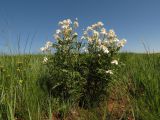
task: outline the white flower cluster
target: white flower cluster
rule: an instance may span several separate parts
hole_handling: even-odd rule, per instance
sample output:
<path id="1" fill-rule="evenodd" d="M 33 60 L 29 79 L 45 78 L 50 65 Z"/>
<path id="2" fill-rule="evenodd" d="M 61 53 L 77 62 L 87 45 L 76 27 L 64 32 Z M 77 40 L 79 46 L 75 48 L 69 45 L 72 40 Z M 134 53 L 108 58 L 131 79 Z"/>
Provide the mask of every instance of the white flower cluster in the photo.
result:
<path id="1" fill-rule="evenodd" d="M 53 45 L 54 44 L 50 41 L 47 41 L 44 47 L 42 47 L 39 49 L 43 52 L 47 52 L 50 51 Z"/>
<path id="2" fill-rule="evenodd" d="M 67 29 L 70 25 L 71 23 L 72 25 L 72 21 L 69 19 L 61 21 L 60 20 L 59 25 L 60 25 L 62 29 Z"/>
<path id="3" fill-rule="evenodd" d="M 40 49 L 43 53 L 48 52 L 50 52 L 52 48 L 53 44 L 51 41 L 47 41 L 44 47 L 41 47 Z M 43 62 L 44 64 L 48 62 L 48 58 L 46 57 L 44 57 Z"/>
<path id="4" fill-rule="evenodd" d="M 109 53 L 109 49 L 114 49 L 123 47 L 125 45 L 126 41 L 125 39 L 121 40 L 118 39 L 116 34 L 115 33 L 113 29 L 112 31 L 112 29 L 107 32 L 105 28 L 104 29 L 104 24 L 101 22 L 97 22 L 97 23 L 87 27 L 87 28 L 84 32 L 82 37 L 81 38 L 81 39 L 85 39 L 87 40 L 89 45 L 91 45 L 95 47 L 95 45 L 97 49 L 95 50 L 101 50 L 105 53 Z"/>
<path id="5" fill-rule="evenodd" d="M 126 43 L 127 41 L 124 39 L 122 39 L 122 40 L 118 42 L 117 46 L 119 47 L 123 47 Z"/>
<path id="6" fill-rule="evenodd" d="M 74 36 L 75 36 L 79 35 L 75 32 L 74 33 L 74 29 L 78 28 L 79 26 L 78 20 L 76 17 L 76 20 L 72 23 L 73 22 L 69 19 L 64 20 L 59 22 L 60 29 L 56 30 L 56 33 L 54 35 L 55 40 L 59 41 L 60 39 L 61 41 L 65 39 L 66 40 L 72 40 L 70 39 Z"/>
<path id="7" fill-rule="evenodd" d="M 85 46 L 80 49 L 85 52 L 89 52 L 90 54 L 90 51 L 95 52 L 95 51 L 97 52 L 98 50 L 98 56 L 99 56 L 103 55 L 100 53 L 104 53 L 108 54 L 112 52 L 117 50 L 117 51 L 126 44 L 126 40 L 125 39 L 119 40 L 116 34 L 112 29 L 108 31 L 104 28 L 104 24 L 101 22 L 97 22 L 97 23 L 87 27 L 86 30 L 84 30 L 83 36 L 80 38 L 83 40 L 87 40 L 87 42 L 85 42 Z M 54 33 L 54 37 L 57 42 L 57 44 L 54 44 L 54 46 L 58 46 L 58 48 L 64 52 L 70 49 L 70 46 L 68 45 L 71 45 L 76 35 L 77 37 L 78 35 L 75 31 L 75 29 L 79 27 L 78 19 L 74 19 L 76 20 L 73 22 L 69 19 L 67 19 L 59 22 L 60 29 L 57 29 L 55 35 Z M 53 48 L 53 44 L 53 43 L 49 41 L 47 42 L 46 42 L 45 46 L 41 48 L 42 53 L 43 52 L 47 52 L 52 50 L 50 49 Z M 118 65 L 118 61 L 114 59 L 115 60 L 112 60 L 110 64 L 117 65 Z M 44 57 L 43 63 L 47 63 L 48 59 L 47 57 Z M 111 70 L 107 70 L 106 73 L 109 74 L 113 74 L 113 71 Z"/>

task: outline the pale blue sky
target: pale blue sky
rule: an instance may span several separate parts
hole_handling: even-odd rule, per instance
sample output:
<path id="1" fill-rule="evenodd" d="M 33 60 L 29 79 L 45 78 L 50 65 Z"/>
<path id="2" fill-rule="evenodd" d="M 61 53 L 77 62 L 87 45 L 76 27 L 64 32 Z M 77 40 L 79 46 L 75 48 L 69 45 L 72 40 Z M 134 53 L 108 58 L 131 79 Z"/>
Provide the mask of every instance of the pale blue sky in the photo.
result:
<path id="1" fill-rule="evenodd" d="M 127 43 L 123 50 L 133 52 L 141 52 L 145 51 L 142 42 L 143 40 L 149 46 L 151 50 L 160 51 L 160 4 L 160 0 L 0 0 L 0 51 L 7 51 L 3 48 L 6 44 L 10 44 L 10 48 L 16 50 L 18 45 L 18 37 L 20 37 L 20 48 L 23 52 L 26 41 L 29 35 L 29 41 L 28 46 L 26 50 L 28 51 L 30 47 L 30 42 L 32 38 L 34 39 L 31 48 L 31 52 L 35 53 L 39 52 L 39 48 L 43 45 L 46 40 L 53 40 L 52 35 L 58 27 L 57 23 L 61 20 L 68 18 L 73 20 L 77 17 L 79 19 L 80 27 L 78 31 L 81 35 L 80 31 L 90 25 L 98 21 L 102 21 L 107 29 L 114 29 L 120 38 L 127 38 Z"/>

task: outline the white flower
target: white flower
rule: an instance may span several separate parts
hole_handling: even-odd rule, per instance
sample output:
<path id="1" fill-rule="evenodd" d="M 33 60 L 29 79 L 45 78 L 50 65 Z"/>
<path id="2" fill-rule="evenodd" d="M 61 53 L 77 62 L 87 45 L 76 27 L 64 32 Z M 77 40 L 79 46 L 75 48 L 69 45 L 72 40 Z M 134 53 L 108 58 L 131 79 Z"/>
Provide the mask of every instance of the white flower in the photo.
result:
<path id="1" fill-rule="evenodd" d="M 100 47 L 103 51 L 105 53 L 109 53 L 109 51 L 107 47 L 103 45 L 100 46 Z"/>
<path id="2" fill-rule="evenodd" d="M 70 19 L 67 19 L 62 21 L 63 25 L 67 25 L 68 26 L 72 23 Z"/>
<path id="3" fill-rule="evenodd" d="M 70 26 L 66 25 L 62 25 L 61 27 L 62 29 L 66 29 Z"/>
<path id="4" fill-rule="evenodd" d="M 97 25 L 98 24 L 93 24 L 91 27 L 91 29 L 96 29 Z"/>
<path id="5" fill-rule="evenodd" d="M 107 47 L 104 51 L 104 53 L 109 53 L 109 51 Z"/>
<path id="6" fill-rule="evenodd" d="M 70 19 L 65 19 L 67 20 L 60 21 L 59 24 L 60 25 L 62 29 L 66 29 L 71 25 L 69 24 L 73 24 L 72 23 Z"/>
<path id="7" fill-rule="evenodd" d="M 47 42 L 46 42 L 45 46 L 40 48 L 41 51 L 44 52 L 51 50 L 50 49 L 51 46 L 52 48 L 53 43 L 49 41 Z"/>
<path id="8" fill-rule="evenodd" d="M 119 42 L 119 40 L 120 39 L 116 38 L 112 40 L 115 42 Z"/>
<path id="9" fill-rule="evenodd" d="M 102 27 L 104 25 L 101 21 L 97 23 L 97 26 Z"/>
<path id="10" fill-rule="evenodd" d="M 109 74 L 113 74 L 112 70 L 107 70 L 106 73 Z"/>
<path id="11" fill-rule="evenodd" d="M 81 40 L 87 39 L 83 36 L 82 35 Z"/>
<path id="12" fill-rule="evenodd" d="M 118 65 L 118 61 L 116 60 L 112 60 L 111 63 L 112 64 Z"/>
<path id="13" fill-rule="evenodd" d="M 110 29 L 112 30 L 109 30 L 108 35 L 109 38 L 113 38 L 117 36 L 116 35 L 114 31 L 115 30 Z"/>
<path id="14" fill-rule="evenodd" d="M 110 42 L 109 44 L 109 41 L 106 40 L 102 43 L 106 46 L 109 46 Z"/>
<path id="15" fill-rule="evenodd" d="M 93 30 L 94 29 L 90 26 L 88 26 L 87 29 L 87 31 Z"/>
<path id="16" fill-rule="evenodd" d="M 67 21 L 67 24 L 72 24 L 72 21 L 69 19 L 65 20 Z"/>
<path id="17" fill-rule="evenodd" d="M 54 44 L 50 41 L 49 41 L 47 42 L 46 42 L 45 46 L 40 48 L 41 51 L 44 52 L 51 50 L 50 49 L 53 45 Z"/>
<path id="18" fill-rule="evenodd" d="M 44 56 L 43 63 L 47 63 L 48 59 L 49 58 L 45 57 Z"/>
<path id="19" fill-rule="evenodd" d="M 60 34 L 61 32 L 61 30 L 59 28 L 57 31 L 56 29 L 56 34 Z"/>
<path id="20" fill-rule="evenodd" d="M 127 41 L 124 39 L 123 39 L 120 41 L 119 42 L 117 46 L 119 47 L 123 47 L 126 43 Z"/>
<path id="21" fill-rule="evenodd" d="M 50 41 L 47 41 L 45 46 L 48 48 L 52 47 L 53 45 L 54 44 Z"/>
<path id="22" fill-rule="evenodd" d="M 107 35 L 106 29 L 104 28 L 102 28 L 100 33 L 103 35 Z"/>
<path id="23" fill-rule="evenodd" d="M 45 53 L 46 49 L 45 47 L 41 47 L 40 49 L 43 53 L 44 51 Z"/>
<path id="24" fill-rule="evenodd" d="M 82 50 L 83 52 L 87 53 L 88 51 L 87 47 L 83 47 Z"/>

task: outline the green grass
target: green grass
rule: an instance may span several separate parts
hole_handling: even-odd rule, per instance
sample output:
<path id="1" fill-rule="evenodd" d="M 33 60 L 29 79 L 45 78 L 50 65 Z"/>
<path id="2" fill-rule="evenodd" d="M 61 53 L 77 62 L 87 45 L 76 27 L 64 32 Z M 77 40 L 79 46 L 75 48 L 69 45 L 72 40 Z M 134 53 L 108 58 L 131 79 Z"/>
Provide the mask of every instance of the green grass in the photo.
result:
<path id="1" fill-rule="evenodd" d="M 108 102 L 102 103 L 102 107 L 96 109 L 88 110 L 84 110 L 80 108 L 75 108 L 75 115 L 71 114 L 66 115 L 66 118 L 71 118 L 76 120 L 77 116 L 83 120 L 100 120 L 113 119 L 113 120 L 117 117 L 119 119 L 125 119 L 129 116 L 137 120 L 160 120 L 160 54 L 144 54 L 124 53 L 120 53 L 120 60 L 125 64 L 119 69 L 118 79 L 115 79 L 110 85 L 108 90 L 110 95 L 113 94 L 113 98 L 117 99 L 121 98 L 127 101 L 123 112 L 120 112 L 120 115 L 115 114 L 113 110 L 112 114 L 108 112 L 107 107 Z M 13 56 L 5 55 L 1 55 L 0 58 L 0 120 L 13 120 L 16 118 L 23 120 L 39 120 L 52 119 L 54 113 L 59 109 L 66 110 L 59 107 L 55 99 L 51 98 L 39 87 L 38 82 L 39 77 L 45 72 L 42 65 L 43 55 L 17 55 Z M 113 93 L 113 89 L 118 92 Z"/>
<path id="2" fill-rule="evenodd" d="M 124 83 L 126 83 L 126 86 L 128 86 L 128 94 L 132 101 L 133 111 L 134 109 L 134 115 L 136 119 L 149 120 L 156 120 L 160 119 L 160 74 L 160 54 L 122 54 L 121 56 L 122 62 L 124 59 L 125 63 L 125 67 L 122 69 L 121 73 Z"/>
<path id="3" fill-rule="evenodd" d="M 1 97 L 0 102 L 0 107 L 1 119 L 7 119 L 12 120 L 14 117 L 21 118 L 29 120 L 32 119 L 36 120 L 40 119 L 43 112 L 42 108 L 44 103 L 44 99 L 45 95 L 38 86 L 37 84 L 37 80 L 40 72 L 41 62 L 41 57 L 37 56 L 33 56 L 27 55 L 28 56 L 22 55 L 24 56 L 1 56 L 0 59 L 0 87 L 0 93 Z"/>

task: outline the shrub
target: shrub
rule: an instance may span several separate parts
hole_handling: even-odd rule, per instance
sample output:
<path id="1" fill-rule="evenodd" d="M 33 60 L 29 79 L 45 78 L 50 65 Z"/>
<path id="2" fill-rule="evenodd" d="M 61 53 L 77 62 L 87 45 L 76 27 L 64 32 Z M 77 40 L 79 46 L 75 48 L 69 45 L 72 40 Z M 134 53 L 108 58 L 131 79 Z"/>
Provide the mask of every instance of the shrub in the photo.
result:
<path id="1" fill-rule="evenodd" d="M 108 84 L 115 74 L 118 64 L 118 59 L 117 55 L 121 47 L 123 47 L 127 40 L 119 40 L 117 36 L 113 30 L 106 31 L 106 30 L 103 26 L 103 22 L 99 22 L 89 27 L 85 30 L 83 35 L 79 41 L 78 38 L 78 34 L 74 31 L 78 26 L 78 21 L 76 20 L 72 23 L 70 19 L 59 21 L 60 28 L 56 32 L 54 36 L 56 42 L 52 43 L 53 42 L 47 42 L 45 46 L 41 48 L 42 51 L 50 54 L 49 56 L 44 58 L 44 63 L 47 69 L 45 77 L 42 82 L 44 82 L 48 92 L 54 97 L 59 99 L 62 101 L 70 101 L 73 103 L 79 101 L 79 105 L 86 108 L 90 108 L 98 106 L 100 102 L 106 99 L 107 88 Z"/>
<path id="2" fill-rule="evenodd" d="M 81 98 L 80 104 L 83 105 L 88 108 L 90 107 L 94 107 L 98 106 L 100 102 L 105 100 L 106 96 L 107 89 L 108 84 L 115 74 L 117 67 L 118 63 L 117 56 L 118 52 L 123 45 L 125 44 L 126 40 L 123 40 L 119 41 L 117 37 L 117 36 L 113 30 L 108 31 L 107 33 L 106 30 L 103 26 L 103 22 L 99 22 L 90 26 L 84 31 L 84 36 L 83 34 L 82 39 L 87 40 L 84 44 L 84 48 L 83 48 L 86 52 L 86 57 L 83 58 L 84 62 L 84 63 L 79 66 L 83 69 L 80 71 L 81 74 L 86 80 L 87 81 L 84 87 L 83 95 Z M 82 71 L 84 71 L 83 67 L 84 68 L 87 69 L 88 72 L 84 74 Z"/>

